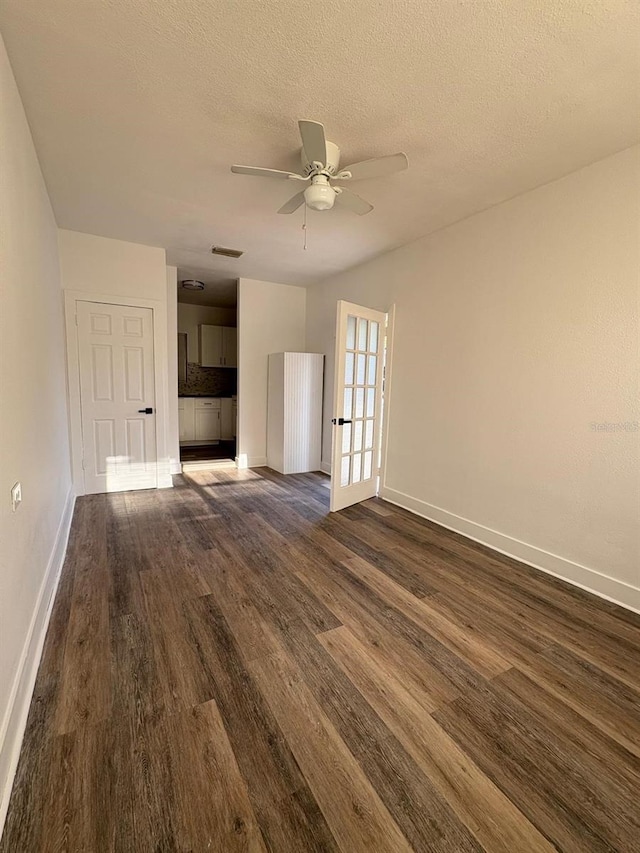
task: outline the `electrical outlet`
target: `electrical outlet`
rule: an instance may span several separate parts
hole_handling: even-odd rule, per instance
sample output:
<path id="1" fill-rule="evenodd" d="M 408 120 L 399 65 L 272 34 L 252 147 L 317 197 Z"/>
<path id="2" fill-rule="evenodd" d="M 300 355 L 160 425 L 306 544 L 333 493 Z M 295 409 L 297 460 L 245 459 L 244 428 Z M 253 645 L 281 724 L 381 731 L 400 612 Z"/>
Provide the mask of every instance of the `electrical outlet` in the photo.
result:
<path id="1" fill-rule="evenodd" d="M 15 512 L 22 500 L 21 483 L 17 482 L 11 489 L 11 496 L 12 512 Z"/>

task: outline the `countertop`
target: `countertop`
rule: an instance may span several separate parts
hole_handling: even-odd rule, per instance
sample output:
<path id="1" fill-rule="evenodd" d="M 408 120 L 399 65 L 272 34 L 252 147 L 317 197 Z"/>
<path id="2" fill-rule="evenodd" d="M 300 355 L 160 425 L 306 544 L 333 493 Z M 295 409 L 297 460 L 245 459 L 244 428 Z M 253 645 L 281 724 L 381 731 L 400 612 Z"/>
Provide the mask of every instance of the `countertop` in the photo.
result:
<path id="1" fill-rule="evenodd" d="M 178 397 L 179 399 L 188 398 L 199 398 L 222 399 L 237 399 L 237 395 L 220 394 L 194 393 L 190 393 L 188 394 L 179 394 Z"/>

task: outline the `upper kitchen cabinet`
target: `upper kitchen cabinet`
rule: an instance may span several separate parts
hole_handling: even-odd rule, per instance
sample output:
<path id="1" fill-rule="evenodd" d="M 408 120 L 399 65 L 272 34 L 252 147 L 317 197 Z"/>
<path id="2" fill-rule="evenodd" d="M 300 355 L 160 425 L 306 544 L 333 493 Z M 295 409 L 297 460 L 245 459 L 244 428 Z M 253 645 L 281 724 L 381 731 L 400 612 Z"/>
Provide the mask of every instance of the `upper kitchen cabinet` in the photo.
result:
<path id="1" fill-rule="evenodd" d="M 199 329 L 199 342 L 200 364 L 205 367 L 237 367 L 237 329 L 233 327 L 200 324 Z"/>
<path id="2" fill-rule="evenodd" d="M 222 343 L 222 326 L 200 324 L 199 327 L 199 353 L 201 366 L 212 367 L 218 367 L 223 366 Z"/>
<path id="3" fill-rule="evenodd" d="M 237 328 L 224 326 L 222 329 L 222 350 L 224 365 L 222 366 L 237 368 Z"/>

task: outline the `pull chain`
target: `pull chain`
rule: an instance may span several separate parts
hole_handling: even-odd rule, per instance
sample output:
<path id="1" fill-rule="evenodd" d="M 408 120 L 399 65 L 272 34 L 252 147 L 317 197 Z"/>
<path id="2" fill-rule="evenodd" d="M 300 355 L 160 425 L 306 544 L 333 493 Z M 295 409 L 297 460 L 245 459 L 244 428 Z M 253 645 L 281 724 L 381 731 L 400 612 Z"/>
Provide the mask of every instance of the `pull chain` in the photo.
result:
<path id="1" fill-rule="evenodd" d="M 307 206 L 305 202 L 304 207 L 304 212 L 303 216 L 304 216 L 302 228 L 304 236 L 303 246 L 303 250 L 306 251 L 307 249 Z"/>

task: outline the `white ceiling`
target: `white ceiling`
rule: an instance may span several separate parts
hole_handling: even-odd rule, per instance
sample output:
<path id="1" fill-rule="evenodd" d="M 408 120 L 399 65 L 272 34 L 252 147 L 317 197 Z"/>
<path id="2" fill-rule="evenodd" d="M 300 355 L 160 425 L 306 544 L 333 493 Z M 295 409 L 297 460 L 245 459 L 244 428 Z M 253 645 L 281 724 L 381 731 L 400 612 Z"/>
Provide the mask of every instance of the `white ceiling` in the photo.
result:
<path id="1" fill-rule="evenodd" d="M 170 261 L 182 268 L 201 268 L 225 280 L 242 276 L 303 284 L 322 278 L 635 143 L 640 137 L 640 4 L 634 0 L 326 0 L 321 4 L 297 0 L 1 0 L 0 20 L 60 227 L 165 247 Z M 302 251 L 302 209 L 289 217 L 274 212 L 298 187 L 293 184 L 230 174 L 232 162 L 287 169 L 297 165 L 299 117 L 323 121 L 329 139 L 342 146 L 343 164 L 404 149 L 410 158 L 410 171 L 375 181 L 358 182 L 356 191 L 376 205 L 373 213 L 361 218 L 342 210 L 308 214 L 308 251 Z M 207 253 L 212 243 L 245 250 L 241 260 L 218 259 Z"/>
<path id="2" fill-rule="evenodd" d="M 225 308 L 237 308 L 237 280 L 222 277 L 217 273 L 202 267 L 178 267 L 178 302 Z M 203 282 L 206 287 L 201 291 L 188 290 L 181 287 L 181 282 L 186 279 L 195 279 Z"/>

